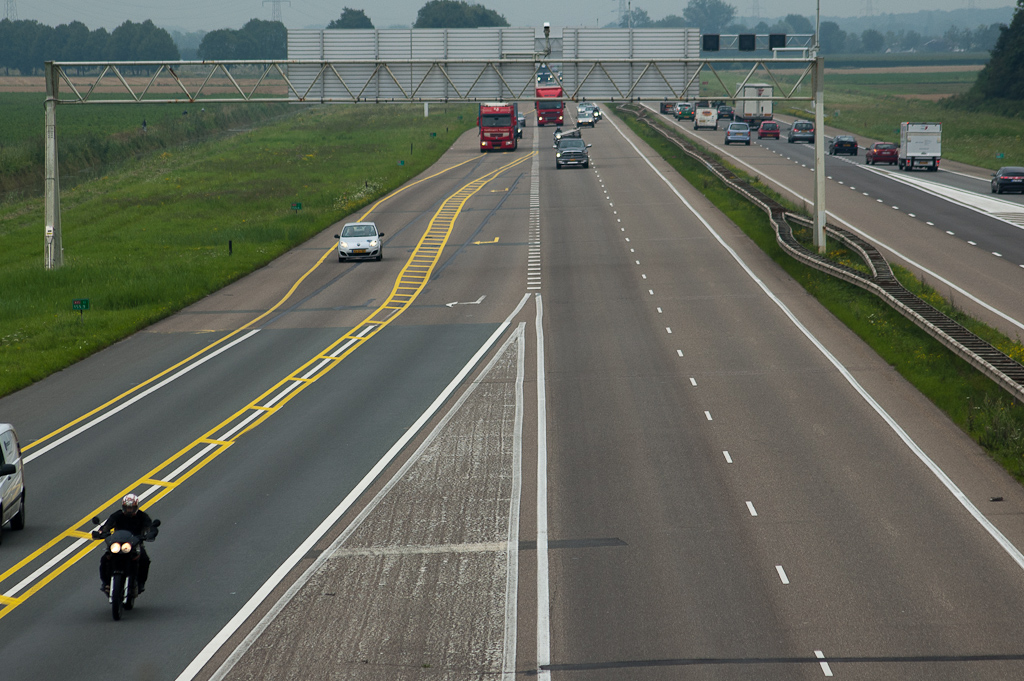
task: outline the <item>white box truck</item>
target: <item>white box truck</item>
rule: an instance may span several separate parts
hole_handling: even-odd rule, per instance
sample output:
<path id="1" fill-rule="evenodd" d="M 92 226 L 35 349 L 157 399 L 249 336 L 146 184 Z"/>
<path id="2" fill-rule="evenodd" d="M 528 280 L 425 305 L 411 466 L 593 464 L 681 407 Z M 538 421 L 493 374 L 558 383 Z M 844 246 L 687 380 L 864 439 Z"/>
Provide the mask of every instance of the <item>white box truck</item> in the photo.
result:
<path id="1" fill-rule="evenodd" d="M 925 169 L 932 171 L 938 171 L 941 155 L 941 123 L 924 123 L 902 122 L 900 128 L 900 143 L 898 159 L 898 167 L 902 170 Z"/>
<path id="2" fill-rule="evenodd" d="M 771 85 L 762 83 L 749 83 L 744 85 L 740 94 L 741 100 L 737 102 L 738 110 L 737 120 L 746 122 L 756 129 L 763 120 L 773 120 L 773 89 Z"/>

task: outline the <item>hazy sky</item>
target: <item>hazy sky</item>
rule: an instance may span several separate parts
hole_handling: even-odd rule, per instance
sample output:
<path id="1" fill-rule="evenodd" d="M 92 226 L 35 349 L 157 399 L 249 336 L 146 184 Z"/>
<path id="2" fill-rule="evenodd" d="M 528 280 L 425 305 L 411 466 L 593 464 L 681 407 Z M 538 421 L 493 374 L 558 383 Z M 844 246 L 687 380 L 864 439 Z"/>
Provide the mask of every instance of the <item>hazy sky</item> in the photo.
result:
<path id="1" fill-rule="evenodd" d="M 15 0 L 18 19 L 33 19 L 52 26 L 77 20 L 94 29 L 102 26 L 110 30 L 128 19 L 138 22 L 151 19 L 159 26 L 188 31 L 239 28 L 252 17 L 267 20 L 272 18 L 272 0 Z M 398 24 L 409 26 L 415 21 L 417 11 L 428 0 L 279 0 L 283 21 L 288 28 L 322 27 L 339 16 L 345 6 L 363 9 L 378 29 Z M 554 26 L 599 26 L 614 21 L 618 15 L 619 0 L 571 1 L 559 4 L 544 0 L 484 0 L 479 3 L 502 14 L 512 26 L 539 26 L 546 20 Z M 862 16 L 869 1 L 875 13 L 890 12 L 902 13 L 930 9 L 954 10 L 967 8 L 968 0 L 903 0 L 895 5 L 884 0 L 820 0 L 822 16 Z M 752 16 L 755 3 L 759 8 L 759 16 L 771 18 L 793 13 L 814 17 L 817 0 L 725 0 L 737 9 L 737 16 Z M 651 18 L 658 19 L 670 14 L 681 15 L 688 0 L 632 0 L 632 7 L 645 9 Z M 973 0 L 974 8 L 983 9 L 1014 6 L 1013 0 Z"/>

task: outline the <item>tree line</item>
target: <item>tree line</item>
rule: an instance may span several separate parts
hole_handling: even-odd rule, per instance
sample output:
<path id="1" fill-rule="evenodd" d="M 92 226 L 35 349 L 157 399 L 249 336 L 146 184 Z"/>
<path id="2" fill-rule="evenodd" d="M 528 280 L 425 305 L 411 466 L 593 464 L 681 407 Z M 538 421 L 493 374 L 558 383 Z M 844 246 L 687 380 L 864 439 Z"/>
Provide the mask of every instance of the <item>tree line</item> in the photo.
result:
<path id="1" fill-rule="evenodd" d="M 111 32 L 103 28 L 92 30 L 78 21 L 51 27 L 32 20 L 11 21 L 3 18 L 0 22 L 0 66 L 7 76 L 14 72 L 24 75 L 42 73 L 45 61 L 99 61 L 178 60 L 179 51 L 167 31 L 157 27 L 149 20 L 139 23 L 126 21 Z"/>
<path id="2" fill-rule="evenodd" d="M 994 48 L 1004 26 L 1000 24 L 982 25 L 973 30 L 952 26 L 941 36 L 924 36 L 915 31 L 888 31 L 884 34 L 872 28 L 859 33 L 843 31 L 837 22 L 823 21 L 820 25 L 819 39 L 822 54 L 836 54 L 923 51 L 937 52 L 952 51 L 989 51 Z M 646 11 L 639 7 L 634 8 L 617 22 L 619 27 L 647 28 L 668 27 L 695 27 L 708 34 L 774 33 L 795 34 L 814 34 L 814 26 L 810 18 L 797 14 L 790 14 L 772 24 L 762 21 L 752 27 L 735 21 L 736 8 L 723 0 L 690 0 L 681 15 L 670 15 L 658 20 L 652 19 Z"/>

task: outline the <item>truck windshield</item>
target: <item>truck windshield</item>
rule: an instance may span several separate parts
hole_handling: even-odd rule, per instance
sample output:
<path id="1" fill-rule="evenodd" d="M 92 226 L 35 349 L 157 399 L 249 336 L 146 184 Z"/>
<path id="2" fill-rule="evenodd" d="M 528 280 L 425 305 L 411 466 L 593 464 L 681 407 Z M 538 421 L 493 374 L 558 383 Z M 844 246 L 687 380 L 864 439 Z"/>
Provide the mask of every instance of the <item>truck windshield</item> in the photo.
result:
<path id="1" fill-rule="evenodd" d="M 480 116 L 481 121 L 480 123 L 481 127 L 508 127 L 512 125 L 511 116 L 508 114 L 484 114 Z"/>
<path id="2" fill-rule="evenodd" d="M 562 110 L 563 106 L 562 102 L 540 101 L 542 102 L 538 102 L 538 109 L 543 110 Z"/>

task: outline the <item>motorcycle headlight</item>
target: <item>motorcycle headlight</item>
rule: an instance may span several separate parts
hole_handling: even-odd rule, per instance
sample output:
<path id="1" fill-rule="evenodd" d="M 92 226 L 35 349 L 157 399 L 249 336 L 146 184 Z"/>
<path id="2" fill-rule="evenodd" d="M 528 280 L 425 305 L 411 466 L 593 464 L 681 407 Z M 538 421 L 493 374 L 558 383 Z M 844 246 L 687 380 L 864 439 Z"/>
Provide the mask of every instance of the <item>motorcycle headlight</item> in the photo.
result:
<path id="1" fill-rule="evenodd" d="M 131 551 L 132 547 L 132 546 L 129 542 L 125 542 L 120 545 L 121 552 L 127 553 Z"/>
<path id="2" fill-rule="evenodd" d="M 111 553 L 119 553 L 120 551 L 121 545 L 117 543 L 113 543 L 110 545 L 110 549 Z"/>

